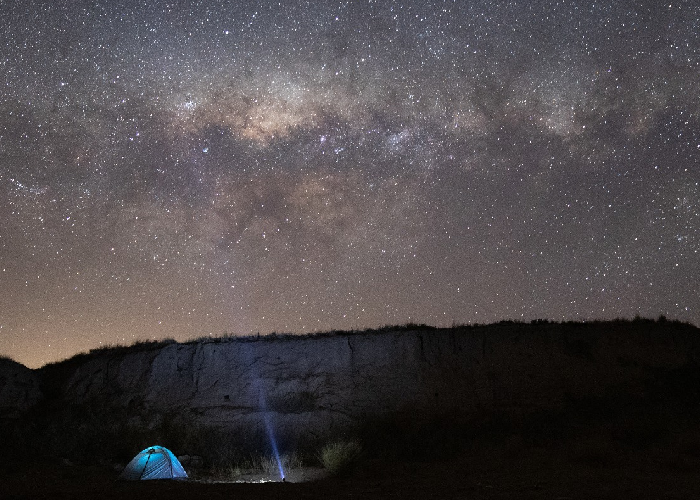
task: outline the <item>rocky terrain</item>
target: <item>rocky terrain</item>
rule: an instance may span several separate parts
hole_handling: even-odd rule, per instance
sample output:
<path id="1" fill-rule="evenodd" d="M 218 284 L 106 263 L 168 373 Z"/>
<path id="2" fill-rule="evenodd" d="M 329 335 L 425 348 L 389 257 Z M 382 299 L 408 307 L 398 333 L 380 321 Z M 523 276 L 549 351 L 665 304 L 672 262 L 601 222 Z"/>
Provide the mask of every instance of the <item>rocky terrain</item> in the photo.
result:
<path id="1" fill-rule="evenodd" d="M 0 358 L 0 419 L 8 419 L 19 418 L 32 408 L 42 399 L 43 395 L 40 386 L 40 376 L 38 372 L 33 371 L 19 363 L 7 358 Z"/>
<path id="2" fill-rule="evenodd" d="M 33 371 L 11 360 L 0 358 L 0 441 L 3 447 L 0 481 L 6 498 L 123 498 L 146 494 L 151 498 L 235 497 L 242 498 L 301 497 L 432 498 L 690 498 L 700 495 L 700 330 L 691 325 L 657 319 L 584 323 L 514 322 L 444 329 L 413 325 L 370 331 L 293 336 L 205 339 L 184 343 L 164 341 L 95 350 Z M 152 444 L 163 444 L 179 454 L 198 457 L 185 466 L 194 482 L 165 485 L 115 484 L 120 468 L 138 451 Z M 290 486 L 308 467 L 319 469 L 319 446 L 346 438 L 361 444 L 362 456 L 351 476 Z M 230 482 L 254 456 L 270 462 L 272 437 L 283 455 L 298 453 L 302 460 L 286 485 L 241 485 Z M 280 478 L 259 470 L 258 477 Z"/>
<path id="3" fill-rule="evenodd" d="M 105 446 L 113 456 L 125 457 L 137 446 L 168 440 L 181 447 L 179 453 L 200 454 L 204 442 L 220 441 L 222 434 L 235 450 L 257 450 L 269 442 L 268 427 L 272 429 L 282 448 L 316 445 L 338 436 L 364 432 L 392 421 L 414 430 L 442 419 L 456 425 L 498 421 L 516 425 L 531 425 L 541 414 L 547 425 L 555 425 L 555 416 L 602 411 L 609 407 L 647 408 L 653 413 L 697 405 L 700 379 L 700 331 L 691 325 L 662 321 L 639 320 L 590 323 L 500 323 L 496 325 L 441 329 L 412 325 L 373 331 L 304 336 L 255 337 L 144 344 L 95 351 L 33 371 L 6 359 L 0 365 L 0 405 L 5 429 L 15 429 L 17 420 L 37 422 L 45 436 L 30 447 L 47 447 L 46 453 L 72 454 L 88 446 Z M 69 439 L 74 428 L 82 438 Z"/>

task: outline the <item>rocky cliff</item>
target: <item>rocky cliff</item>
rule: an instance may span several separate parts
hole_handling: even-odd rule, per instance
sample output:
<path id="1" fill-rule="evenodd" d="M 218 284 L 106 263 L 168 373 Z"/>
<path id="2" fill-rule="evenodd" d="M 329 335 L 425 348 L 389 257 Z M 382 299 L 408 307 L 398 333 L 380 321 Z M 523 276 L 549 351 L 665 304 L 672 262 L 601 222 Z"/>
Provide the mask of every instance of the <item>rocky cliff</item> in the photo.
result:
<path id="1" fill-rule="evenodd" d="M 36 446 L 54 443 L 55 453 L 79 452 L 89 446 L 114 447 L 123 443 L 125 456 L 140 443 L 166 439 L 173 419 L 179 421 L 178 437 L 194 426 L 219 430 L 218 436 L 263 436 L 269 427 L 283 443 L 320 442 L 374 421 L 395 418 L 420 422 L 447 416 L 464 422 L 499 415 L 515 421 L 526 416 L 595 404 L 602 406 L 627 402 L 655 407 L 696 408 L 700 402 L 700 329 L 687 324 L 641 320 L 631 322 L 506 324 L 446 329 L 416 327 L 323 335 L 220 339 L 178 343 L 147 344 L 96 351 L 33 371 L 9 360 L 0 361 L 0 416 L 6 420 L 25 415 L 37 426 L 25 429 L 27 437 L 42 429 Z M 15 432 L 20 450 L 29 438 Z M 84 441 L 68 440 L 72 434 Z"/>
<path id="2" fill-rule="evenodd" d="M 570 402 L 606 398 L 644 398 L 669 382 L 671 374 L 697 367 L 700 351 L 698 329 L 688 325 L 639 321 L 586 324 L 530 324 L 504 323 L 492 326 L 446 329 L 419 328 L 391 331 L 298 337 L 238 339 L 176 343 L 144 349 L 99 352 L 78 363 L 59 364 L 41 369 L 41 375 L 52 382 L 50 393 L 72 406 L 98 401 L 109 407 L 131 409 L 135 415 L 174 414 L 208 426 L 260 433 L 266 421 L 272 423 L 280 436 L 321 438 L 342 431 L 368 419 L 390 415 L 424 418 L 453 413 L 467 417 L 496 411 L 516 417 L 529 412 L 563 407 Z"/>
<path id="3" fill-rule="evenodd" d="M 4 358 L 0 358 L 0 419 L 5 418 L 18 418 L 38 403 L 42 398 L 42 394 L 40 389 L 39 374 L 12 360 Z"/>

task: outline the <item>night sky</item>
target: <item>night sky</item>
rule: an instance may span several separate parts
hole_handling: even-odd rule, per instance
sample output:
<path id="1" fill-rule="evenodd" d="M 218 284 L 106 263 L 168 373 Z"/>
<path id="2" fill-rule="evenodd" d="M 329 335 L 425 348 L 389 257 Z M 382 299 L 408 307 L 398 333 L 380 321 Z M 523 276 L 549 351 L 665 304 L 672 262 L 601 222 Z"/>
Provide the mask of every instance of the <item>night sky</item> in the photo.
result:
<path id="1" fill-rule="evenodd" d="M 174 1 L 16 1 L 0 1 L 0 353 L 33 367 L 103 345 L 169 337 L 182 340 L 211 335 L 353 329 L 414 322 L 440 326 L 511 319 L 581 320 L 662 316 L 700 324 L 700 9 L 696 1 L 331 1 L 318 2 Z"/>

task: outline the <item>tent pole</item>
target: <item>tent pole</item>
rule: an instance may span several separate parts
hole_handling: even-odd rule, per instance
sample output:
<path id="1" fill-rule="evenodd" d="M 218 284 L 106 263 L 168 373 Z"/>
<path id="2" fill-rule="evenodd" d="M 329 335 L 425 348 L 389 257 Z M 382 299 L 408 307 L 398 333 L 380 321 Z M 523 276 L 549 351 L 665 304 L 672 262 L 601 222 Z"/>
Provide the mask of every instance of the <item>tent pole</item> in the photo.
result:
<path id="1" fill-rule="evenodd" d="M 143 479 L 143 475 L 146 469 L 152 455 L 153 451 L 151 450 L 149 450 L 147 461 L 144 465 L 144 466 L 140 475 L 139 480 L 141 480 Z"/>

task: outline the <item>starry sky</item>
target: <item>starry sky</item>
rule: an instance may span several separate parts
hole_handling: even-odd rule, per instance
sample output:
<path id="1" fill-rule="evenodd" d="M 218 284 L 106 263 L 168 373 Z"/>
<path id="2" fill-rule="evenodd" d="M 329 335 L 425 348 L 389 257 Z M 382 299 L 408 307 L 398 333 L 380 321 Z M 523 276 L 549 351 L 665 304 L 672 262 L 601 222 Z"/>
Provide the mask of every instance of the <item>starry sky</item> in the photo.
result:
<path id="1" fill-rule="evenodd" d="M 1 1 L 0 28 L 0 353 L 34 368 L 102 345 L 170 337 L 180 341 L 210 335 L 353 329 L 414 322 L 440 326 L 511 319 L 579 320 L 662 315 L 700 325 L 700 6 L 696 1 L 432 0 L 281 1 L 109 0 L 37 1 Z"/>

